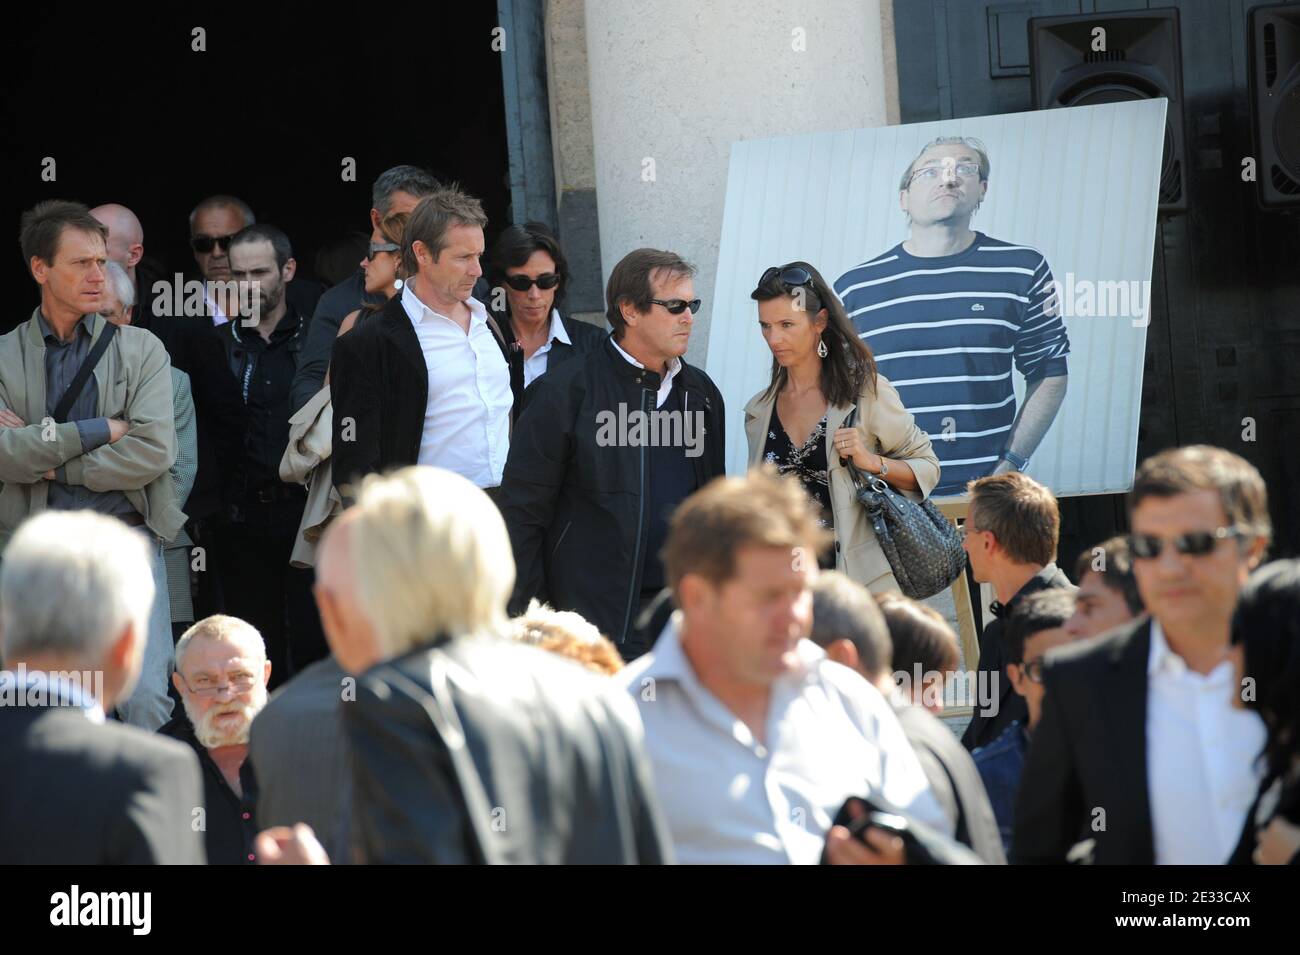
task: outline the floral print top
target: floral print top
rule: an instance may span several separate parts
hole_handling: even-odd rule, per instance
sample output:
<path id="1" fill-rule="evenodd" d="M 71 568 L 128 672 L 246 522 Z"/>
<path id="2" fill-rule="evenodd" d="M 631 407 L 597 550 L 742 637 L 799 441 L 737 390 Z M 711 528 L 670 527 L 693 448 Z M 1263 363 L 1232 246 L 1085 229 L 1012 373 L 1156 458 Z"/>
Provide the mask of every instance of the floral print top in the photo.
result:
<path id="1" fill-rule="evenodd" d="M 827 416 L 823 416 L 801 447 L 796 448 L 784 428 L 774 407 L 764 450 L 763 460 L 775 466 L 780 474 L 797 476 L 808 494 L 819 504 L 821 512 L 820 524 L 829 529 L 834 529 L 825 444 Z M 820 555 L 819 563 L 824 568 L 834 568 L 834 547 L 830 547 L 827 554 Z"/>

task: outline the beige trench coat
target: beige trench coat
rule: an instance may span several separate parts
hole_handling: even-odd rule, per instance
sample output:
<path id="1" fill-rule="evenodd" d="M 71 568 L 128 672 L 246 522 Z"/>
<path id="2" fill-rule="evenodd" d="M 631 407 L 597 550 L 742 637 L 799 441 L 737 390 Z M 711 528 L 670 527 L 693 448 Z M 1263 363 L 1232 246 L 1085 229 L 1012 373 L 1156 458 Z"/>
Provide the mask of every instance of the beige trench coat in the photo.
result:
<path id="1" fill-rule="evenodd" d="M 832 446 L 833 434 L 848 416 L 850 407 L 828 408 L 826 439 L 830 496 L 836 543 L 836 568 L 875 592 L 899 589 L 887 559 L 877 540 L 864 508 L 857 500 L 852 479 Z M 866 446 L 888 459 L 906 461 L 916 477 L 921 492 L 900 492 L 917 501 L 924 500 L 939 481 L 940 466 L 927 434 L 916 426 L 912 414 L 904 408 L 896 390 L 883 375 L 878 375 L 875 395 L 865 385 L 858 402 L 857 427 L 864 432 Z M 750 467 L 760 464 L 776 400 L 759 392 L 744 408 Z"/>

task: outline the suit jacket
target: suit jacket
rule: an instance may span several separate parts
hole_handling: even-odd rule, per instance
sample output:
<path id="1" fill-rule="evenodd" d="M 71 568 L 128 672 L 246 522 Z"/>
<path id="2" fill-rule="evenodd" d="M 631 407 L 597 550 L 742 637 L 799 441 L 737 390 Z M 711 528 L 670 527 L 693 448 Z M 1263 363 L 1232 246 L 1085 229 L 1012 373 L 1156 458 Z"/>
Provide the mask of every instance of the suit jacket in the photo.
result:
<path id="1" fill-rule="evenodd" d="M 984 701 L 980 700 L 974 714 L 960 742 L 970 750 L 993 743 L 1014 720 L 1028 726 L 1028 711 L 1024 698 L 1014 692 L 1005 668 L 1005 653 L 1002 640 L 1003 618 L 1011 611 L 1019 600 L 1032 593 L 1049 588 L 1074 588 L 1067 577 L 1054 563 L 1047 565 L 1033 577 L 999 610 L 980 635 L 979 678 L 978 685 L 995 687 L 998 693 L 996 713 L 983 716 Z"/>
<path id="2" fill-rule="evenodd" d="M 339 718 L 344 672 L 332 657 L 323 658 L 304 669 L 274 692 L 266 706 L 255 718 L 250 731 L 249 754 L 259 788 L 255 815 L 260 829 L 303 822 L 311 826 L 332 859 L 343 861 L 345 854 L 337 839 L 341 819 L 342 793 L 346 784 L 346 751 Z"/>
<path id="3" fill-rule="evenodd" d="M 10 768 L 0 789 L 0 865 L 27 864 L 80 865 L 103 864 L 205 864 L 203 835 L 192 827 L 192 810 L 204 805 L 199 766 L 194 754 L 184 745 L 114 722 L 94 725 L 80 708 L 67 706 L 0 706 L 0 764 Z"/>
<path id="4" fill-rule="evenodd" d="M 671 860 L 668 830 L 656 803 L 641 724 L 633 701 L 611 681 L 546 651 L 487 635 L 453 638 L 377 665 L 358 678 L 356 700 L 339 708 L 353 764 L 351 839 L 354 861 L 373 863 L 657 863 Z M 445 666 L 447 691 L 434 692 L 434 666 Z M 446 728 L 448 711 L 460 725 Z"/>
<path id="5" fill-rule="evenodd" d="M 985 864 L 1007 864 L 996 819 L 982 780 L 971 756 L 962 746 L 953 732 L 938 719 L 920 706 L 905 704 L 895 710 L 904 733 L 914 750 L 941 807 L 953 823 L 955 840 L 971 848 Z"/>
<path id="6" fill-rule="evenodd" d="M 1073 845 L 1087 839 L 1096 840 L 1092 860 L 1098 864 L 1154 864 L 1154 847 L 1147 776 L 1146 719 L 1148 688 L 1147 669 L 1151 642 L 1149 618 L 1145 617 L 1109 633 L 1060 648 L 1046 657 L 1043 676 L 1045 693 L 1042 716 L 1032 735 L 1017 799 L 1011 855 L 1013 863 L 1062 863 Z"/>
<path id="7" fill-rule="evenodd" d="M 856 497 L 856 489 L 847 468 L 842 466 L 833 446 L 833 434 L 849 416 L 851 406 L 828 408 L 825 441 L 835 539 L 836 568 L 872 591 L 880 592 L 900 589 L 864 509 Z M 913 415 L 905 409 L 895 388 L 882 374 L 877 376 L 875 393 L 864 385 L 858 401 L 857 427 L 864 432 L 866 446 L 888 458 L 907 461 L 918 481 L 920 492 L 899 492 L 914 500 L 923 501 L 940 479 L 940 466 L 928 436 L 916 426 Z M 777 399 L 760 391 L 744 408 L 750 467 L 760 464 Z"/>
<path id="8" fill-rule="evenodd" d="M 333 481 L 345 502 L 352 499 L 343 490 L 368 474 L 417 463 L 428 400 L 428 373 L 419 341 L 400 294 L 392 297 L 379 313 L 358 324 L 345 335 L 335 340 L 331 364 Z M 505 342 L 493 335 L 508 364 L 511 360 Z M 349 420 L 353 423 L 348 440 L 343 440 L 343 429 Z"/>

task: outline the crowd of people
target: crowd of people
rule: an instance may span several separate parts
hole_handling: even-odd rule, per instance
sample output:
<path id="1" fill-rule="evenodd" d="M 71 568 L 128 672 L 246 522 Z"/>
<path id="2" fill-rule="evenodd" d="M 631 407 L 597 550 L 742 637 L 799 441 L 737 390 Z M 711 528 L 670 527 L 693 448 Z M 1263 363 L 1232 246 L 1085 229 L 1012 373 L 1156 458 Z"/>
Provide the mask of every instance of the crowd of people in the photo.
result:
<path id="1" fill-rule="evenodd" d="M 770 379 L 735 419 L 748 437 L 748 474 L 725 476 L 726 406 L 708 374 L 684 361 L 699 303 L 692 265 L 671 250 L 635 249 L 614 265 L 606 287 L 606 330 L 563 312 L 570 268 L 558 238 L 539 222 L 508 226 L 487 250 L 482 204 L 417 167 L 397 166 L 377 177 L 361 266 L 328 289 L 298 278 L 291 238 L 232 195 L 204 198 L 189 216 L 198 283 L 190 292 L 145 267 L 143 227 L 127 207 L 47 200 L 23 215 L 20 242 L 41 302 L 0 344 L 0 751 L 24 769 L 0 784 L 0 861 L 49 863 L 604 862 L 911 864 L 926 863 L 1296 863 L 1300 849 L 1300 563 L 1265 560 L 1272 529 L 1261 475 L 1237 454 L 1203 445 L 1165 451 L 1140 463 L 1129 499 L 1129 532 L 1080 553 L 1072 582 L 1058 565 L 1058 502 L 1009 447 L 963 485 L 970 506 L 960 532 L 972 575 L 996 595 L 975 671 L 961 672 L 957 635 L 933 608 L 905 596 L 856 491 L 855 471 L 917 502 L 955 481 L 865 338 L 866 278 L 829 284 L 808 261 L 768 267 L 752 290 L 756 321 L 773 357 Z M 917 156 L 902 184 L 958 182 L 964 147 L 940 140 Z M 1066 340 L 1057 320 L 1045 346 L 1015 359 L 1063 395 Z M 941 718 L 953 682 L 986 686 L 960 739 Z"/>

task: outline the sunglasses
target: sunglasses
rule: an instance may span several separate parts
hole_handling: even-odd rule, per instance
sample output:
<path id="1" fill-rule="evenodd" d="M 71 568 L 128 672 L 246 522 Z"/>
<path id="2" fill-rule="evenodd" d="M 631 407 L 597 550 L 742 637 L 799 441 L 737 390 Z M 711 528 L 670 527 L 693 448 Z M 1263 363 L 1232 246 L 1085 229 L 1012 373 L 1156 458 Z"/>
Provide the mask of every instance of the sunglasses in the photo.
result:
<path id="1" fill-rule="evenodd" d="M 663 307 L 672 315 L 679 315 L 688 309 L 691 311 L 692 315 L 697 314 L 701 305 L 701 299 L 697 298 L 689 301 L 679 299 L 667 300 L 667 301 L 651 298 L 651 303 L 659 305 Z"/>
<path id="2" fill-rule="evenodd" d="M 393 243 L 372 243 L 368 244 L 368 253 L 367 258 L 373 259 L 376 254 L 384 252 L 395 253 L 400 251 L 400 246 Z"/>
<path id="3" fill-rule="evenodd" d="M 810 271 L 800 266 L 787 266 L 783 267 L 769 267 L 762 275 L 758 283 L 760 287 L 769 283 L 774 277 L 778 279 L 788 292 L 799 287 L 807 287 L 815 290 L 813 284 L 813 277 Z"/>
<path id="4" fill-rule="evenodd" d="M 539 275 L 535 278 L 520 274 L 508 275 L 504 278 L 505 283 L 514 290 L 520 292 L 528 292 L 535 283 L 539 289 L 548 290 L 556 287 L 562 279 L 558 273 L 547 272 Z"/>
<path id="5" fill-rule="evenodd" d="M 1212 552 L 1220 540 L 1244 536 L 1247 531 L 1244 527 L 1219 527 L 1212 531 L 1196 531 L 1177 536 L 1169 540 L 1179 554 L 1191 556 L 1204 556 Z M 1166 540 L 1155 535 L 1147 534 L 1133 534 L 1128 537 L 1131 555 L 1137 559 L 1155 559 L 1162 553 Z"/>
<path id="6" fill-rule="evenodd" d="M 200 234 L 191 237 L 190 243 L 194 251 L 203 254 L 211 253 L 215 247 L 219 247 L 223 253 L 228 252 L 234 234 L 222 236 L 211 236 Z"/>

